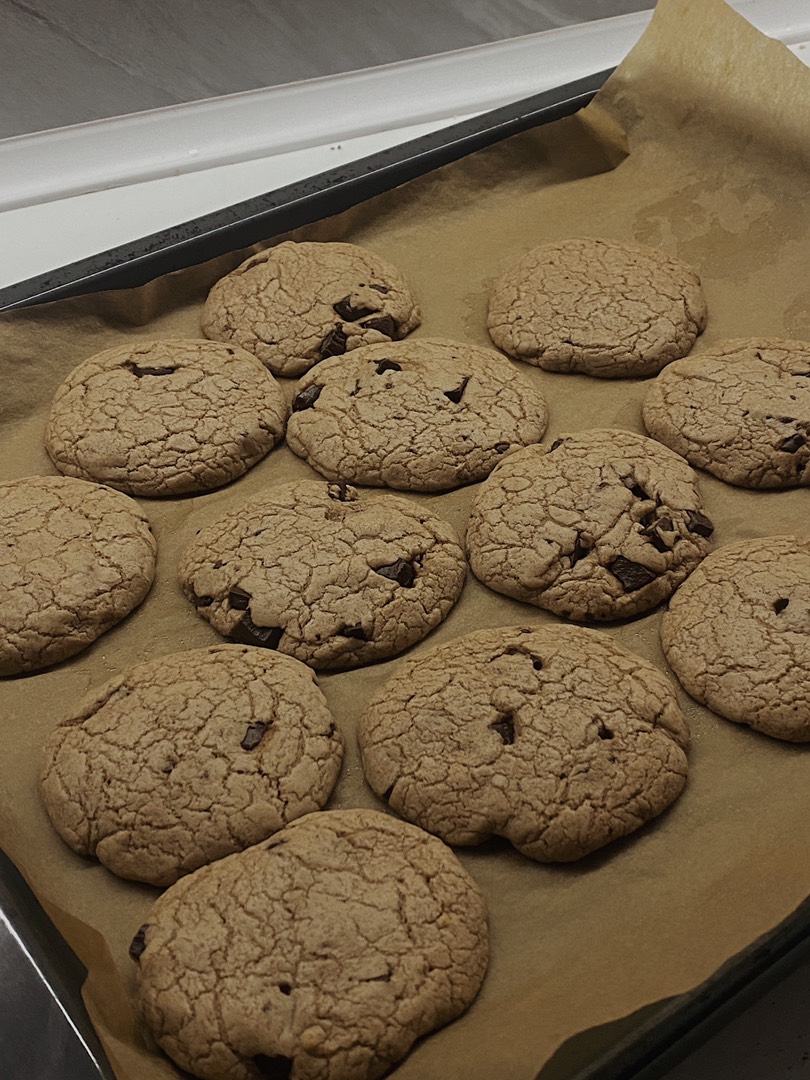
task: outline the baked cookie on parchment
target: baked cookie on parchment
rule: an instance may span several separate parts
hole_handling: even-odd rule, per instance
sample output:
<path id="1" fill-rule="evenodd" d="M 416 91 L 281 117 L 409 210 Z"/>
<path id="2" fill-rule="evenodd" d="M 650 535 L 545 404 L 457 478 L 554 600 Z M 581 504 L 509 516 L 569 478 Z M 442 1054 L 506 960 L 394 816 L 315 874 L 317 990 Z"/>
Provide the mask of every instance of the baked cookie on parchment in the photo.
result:
<path id="1" fill-rule="evenodd" d="M 398 813 L 452 844 L 475 845 L 494 835 L 506 837 L 520 852 L 540 861 L 571 861 L 630 833 L 661 812 L 675 800 L 686 784 L 689 733 L 671 684 L 654 666 L 616 645 L 602 632 L 554 624 L 535 627 L 511 627 L 475 632 L 401 664 L 360 719 L 358 733 L 365 775 L 372 789 Z"/>
<path id="2" fill-rule="evenodd" d="M 292 450 L 328 479 L 423 492 L 446 490 L 483 479 L 507 452 L 542 439 L 548 412 L 542 395 L 520 377 L 512 364 L 493 350 L 449 341 L 417 339 L 398 343 L 362 347 L 345 356 L 326 359 L 302 379 L 294 399 L 286 438 Z"/>
<path id="3" fill-rule="evenodd" d="M 434 837 L 395 818 L 369 810 L 352 809 L 306 815 L 268 841 L 206 867 L 178 882 L 160 897 L 132 942 L 130 954 L 137 963 L 137 985 L 144 1016 L 160 1046 L 180 1067 L 205 1080 L 377 1080 L 405 1055 L 418 1038 L 458 1017 L 476 997 L 489 961 L 485 899 L 448 847 Z"/>
<path id="4" fill-rule="evenodd" d="M 336 782 L 342 758 L 343 742 L 311 669 L 290 657 L 247 646 L 219 645 L 160 657 L 129 670 L 94 691 L 47 738 L 44 748 L 40 794 L 57 833 L 79 854 L 94 856 L 118 876 L 165 886 L 201 866 L 265 839 L 294 819 L 323 808 Z"/>
<path id="5" fill-rule="evenodd" d="M 467 534 L 467 551 L 473 571 L 489 588 L 576 621 L 621 619 L 649 610 L 668 597 L 711 549 L 712 524 L 703 511 L 695 473 L 680 456 L 651 439 L 620 429 L 596 429 L 563 436 L 550 443 L 528 447 L 506 458 L 486 480 L 474 499 Z"/>
<path id="6" fill-rule="evenodd" d="M 648 432 L 697 466 L 728 482 L 745 488 L 768 489 L 810 485 L 810 343 L 783 339 L 741 339 L 724 342 L 703 353 L 677 361 L 665 369 L 651 385 L 643 406 L 643 419 Z"/>
<path id="7" fill-rule="evenodd" d="M 799 743 L 810 742 L 810 539 L 782 535 L 738 542 L 722 548 L 711 554 L 673 596 L 661 624 L 661 640 L 668 663 L 688 693 L 723 717 L 779 739 Z"/>
<path id="8" fill-rule="evenodd" d="M 207 338 L 235 343 L 256 355 L 274 374 L 297 376 L 328 356 L 341 355 L 359 346 L 403 338 L 421 323 L 418 305 L 404 277 L 394 266 L 363 247 L 346 243 L 285 242 L 252 256 L 212 287 L 202 312 L 202 329 Z"/>
<path id="9" fill-rule="evenodd" d="M 100 482 L 137 496 L 169 496 L 210 490 L 237 478 L 266 455 L 283 436 L 288 409 L 279 384 L 255 357 L 238 347 L 202 340 L 162 340 L 143 343 L 129 343 L 94 355 L 74 369 L 55 394 L 45 435 L 46 448 L 56 468 L 63 474 Z"/>
<path id="10" fill-rule="evenodd" d="M 606 378 L 643 376 L 652 374 L 689 351 L 706 324 L 707 308 L 698 275 L 687 265 L 661 251 L 606 239 L 576 238 L 557 241 L 530 250 L 496 282 L 489 301 L 488 326 L 493 343 L 513 357 L 555 372 L 579 372 Z"/>
<path id="11" fill-rule="evenodd" d="M 134 500 L 110 488 L 73 478 L 33 476 L 0 484 L 0 675 L 12 675 L 44 668 L 78 653 L 136 608 L 147 595 L 154 577 L 157 547 L 148 519 Z"/>
<path id="12" fill-rule="evenodd" d="M 282 484 L 228 512 L 222 519 L 200 531 L 181 557 L 179 576 L 184 594 L 217 631 L 235 641 L 276 649 L 320 669 L 345 669 L 394 656 L 422 638 L 445 618 L 461 592 L 467 568 L 463 552 L 452 526 L 415 503 L 392 495 L 366 495 L 345 484 L 306 481 Z"/>

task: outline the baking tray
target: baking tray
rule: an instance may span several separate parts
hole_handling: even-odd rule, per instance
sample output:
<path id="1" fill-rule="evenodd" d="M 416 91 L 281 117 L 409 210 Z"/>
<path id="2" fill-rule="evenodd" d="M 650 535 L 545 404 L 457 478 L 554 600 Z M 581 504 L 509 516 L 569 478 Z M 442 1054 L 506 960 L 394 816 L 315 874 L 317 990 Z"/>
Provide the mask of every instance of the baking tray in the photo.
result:
<path id="1" fill-rule="evenodd" d="M 323 173 L 236 204 L 0 290 L 0 312 L 96 291 L 135 287 L 166 274 L 260 242 L 342 212 L 395 187 L 510 136 L 575 113 L 592 99 L 611 73 L 608 69 Z M 585 1031 L 566 1042 L 539 1072 L 535 1080 L 654 1080 L 810 955 L 810 899 L 783 922 L 728 961 L 707 980 L 689 992 L 649 1006 L 621 1020 Z M 60 937 L 12 863 L 0 851 L 0 908 L 25 942 L 28 961 L 37 967 L 83 1043 L 88 1076 L 113 1077 L 88 1018 L 79 993 L 85 970 Z M 65 1064 L 61 1075 L 76 1080 L 78 1073 Z"/>

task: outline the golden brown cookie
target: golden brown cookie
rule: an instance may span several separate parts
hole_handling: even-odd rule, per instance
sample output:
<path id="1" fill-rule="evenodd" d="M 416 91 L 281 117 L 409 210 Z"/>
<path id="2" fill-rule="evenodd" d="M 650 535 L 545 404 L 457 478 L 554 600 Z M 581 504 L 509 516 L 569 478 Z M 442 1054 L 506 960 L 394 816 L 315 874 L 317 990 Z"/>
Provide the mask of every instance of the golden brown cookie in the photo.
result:
<path id="1" fill-rule="evenodd" d="M 178 882 L 157 900 L 148 919 L 134 937 L 130 953 L 137 963 L 138 990 L 145 1018 L 160 1046 L 182 1068 L 201 1078 L 239 1080 L 375 1080 L 405 1056 L 417 1039 L 460 1015 L 476 996 L 489 961 L 485 899 L 450 850 L 437 839 L 394 818 L 373 811 L 355 809 L 306 815 L 266 842 L 204 868 Z"/>
<path id="2" fill-rule="evenodd" d="M 706 324 L 707 310 L 698 275 L 688 266 L 660 251 L 605 239 L 578 238 L 562 240 L 534 248 L 496 282 L 489 302 L 488 325 L 493 342 L 511 356 L 551 371 L 580 372 L 606 378 L 650 375 L 689 351 Z"/>
<path id="3" fill-rule="evenodd" d="M 222 634 L 242 643 L 277 649 L 318 668 L 345 669 L 393 656 L 422 638 L 446 616 L 461 592 L 467 569 L 462 550 L 451 526 L 415 503 L 395 496 L 362 495 L 345 484 L 306 481 L 283 484 L 229 511 L 223 518 L 199 532 L 182 556 L 179 577 L 184 593 L 200 615 Z"/>
<path id="4" fill-rule="evenodd" d="M 726 719 L 745 724 L 764 734 L 792 742 L 810 742 L 810 540 L 791 536 L 774 536 L 727 545 L 710 555 L 673 596 L 662 621 L 661 640 L 669 664 L 688 693 Z"/>
<path id="5" fill-rule="evenodd" d="M 539 627 L 510 627 L 473 633 L 400 665 L 361 718 L 358 731 L 364 771 L 370 786 L 400 814 L 452 844 L 475 845 L 494 835 L 503 836 L 524 854 L 541 861 L 571 861 L 630 833 L 660 813 L 678 797 L 686 782 L 689 733 L 671 684 L 657 668 L 617 646 L 603 633 L 554 623 Z"/>
<path id="6" fill-rule="evenodd" d="M 622 429 L 595 429 L 564 436 L 549 444 L 527 447 L 504 460 L 483 484 L 473 503 L 467 535 L 467 552 L 475 575 L 492 589 L 574 620 L 614 620 L 648 611 L 670 595 L 710 550 L 713 526 L 703 511 L 695 474 L 682 458 L 653 440 Z"/>
<path id="7" fill-rule="evenodd" d="M 651 385 L 643 406 L 644 422 L 650 434 L 683 455 L 691 464 L 704 469 L 723 480 L 741 487 L 763 489 L 810 485 L 810 342 L 775 339 L 744 339 L 725 342 L 697 356 L 682 359 L 667 367 Z"/>
<path id="8" fill-rule="evenodd" d="M 287 656 L 241 645 L 219 645 L 161 657 L 129 670 L 94 691 L 49 735 L 44 748 L 41 791 L 46 809 L 59 835 L 79 854 L 92 855 L 119 876 L 165 886 L 201 866 L 263 840 L 296 818 L 323 808 L 336 782 L 342 758 L 342 740 L 310 668 Z"/>
<path id="9" fill-rule="evenodd" d="M 0 675 L 12 675 L 49 666 L 81 651 L 137 607 L 149 591 L 155 573 L 156 543 L 147 518 L 133 500 L 109 488 L 72 478 L 34 476 L 0 484 L 0 650 Z"/>
<path id="10" fill-rule="evenodd" d="M 283 436 L 288 409 L 280 387 L 256 358 L 238 347 L 201 340 L 164 340 L 119 346 L 90 357 L 71 372 L 55 394 L 45 437 L 46 447 L 55 466 L 62 474 L 97 481 L 138 496 L 163 496 L 208 491 L 239 477 L 269 452 Z"/>
<path id="11" fill-rule="evenodd" d="M 358 346 L 403 338 L 420 324 L 420 314 L 415 298 L 399 270 L 370 251 L 351 243 L 286 242 L 252 256 L 212 287 L 202 313 L 202 328 L 206 337 L 239 345 L 256 355 L 275 374 L 298 376 L 323 359 L 350 351 Z"/>
<path id="12" fill-rule="evenodd" d="M 363 347 L 346 356 L 326 359 L 302 379 L 294 399 L 286 438 L 291 449 L 329 479 L 413 491 L 442 491 L 483 479 L 507 452 L 542 439 L 548 414 L 543 396 L 517 374 L 513 366 L 495 351 L 456 342 L 418 339 L 399 343 Z"/>

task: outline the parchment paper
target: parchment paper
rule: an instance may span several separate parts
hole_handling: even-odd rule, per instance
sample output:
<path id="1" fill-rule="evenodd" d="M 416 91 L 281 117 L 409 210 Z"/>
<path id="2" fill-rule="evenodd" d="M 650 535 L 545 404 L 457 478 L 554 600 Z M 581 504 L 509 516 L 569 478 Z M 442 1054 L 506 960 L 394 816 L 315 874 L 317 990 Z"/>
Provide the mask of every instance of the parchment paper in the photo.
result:
<path id="1" fill-rule="evenodd" d="M 702 276 L 711 314 L 697 352 L 728 336 L 810 336 L 810 171 L 810 73 L 784 47 L 763 38 L 719 0 L 662 0 L 648 32 L 586 113 L 493 148 L 299 235 L 364 243 L 402 268 L 421 296 L 425 322 L 417 333 L 486 345 L 485 303 L 492 279 L 531 246 L 560 237 L 594 234 L 656 245 L 694 265 Z M 810 891 L 808 752 L 720 720 L 680 694 L 694 737 L 688 789 L 669 812 L 631 838 L 571 867 L 538 866 L 497 840 L 459 855 L 487 894 L 491 912 L 492 964 L 480 996 L 464 1018 L 421 1043 L 395 1073 L 402 1080 L 530 1080 L 567 1037 L 693 987 L 796 908 Z M 171 501 L 143 500 L 159 541 L 159 578 L 142 607 L 83 654 L 46 672 L 1 682 L 0 840 L 90 972 L 84 997 L 113 1065 L 121 1080 L 149 1080 L 177 1075 L 147 1037 L 134 1010 L 129 940 L 146 917 L 157 890 L 117 880 L 93 861 L 73 855 L 54 834 L 38 800 L 36 782 L 42 738 L 87 690 L 135 662 L 215 641 L 216 636 L 181 597 L 175 578 L 178 553 L 197 529 L 270 484 L 314 473 L 282 447 L 236 483 L 213 494 Z M 50 398 L 63 377 L 80 359 L 125 340 L 198 335 L 199 308 L 208 285 L 246 254 L 241 252 L 211 265 L 170 276 L 140 290 L 68 301 L 3 317 L 0 373 L 4 400 L 2 478 L 53 473 L 41 441 Z M 518 365 L 548 398 L 551 416 L 547 438 L 596 425 L 642 430 L 640 408 L 648 382 L 549 374 Z M 809 492 L 747 493 L 704 475 L 700 483 L 718 544 L 787 531 L 807 534 Z M 332 807 L 379 805 L 363 784 L 354 738 L 354 718 L 398 662 L 319 679 L 347 739 L 347 758 Z M 472 578 L 448 620 L 416 648 L 423 652 L 475 628 L 552 619 L 533 608 L 493 595 Z M 666 669 L 658 642 L 660 612 L 601 631 Z M 424 500 L 463 531 L 474 487 Z"/>

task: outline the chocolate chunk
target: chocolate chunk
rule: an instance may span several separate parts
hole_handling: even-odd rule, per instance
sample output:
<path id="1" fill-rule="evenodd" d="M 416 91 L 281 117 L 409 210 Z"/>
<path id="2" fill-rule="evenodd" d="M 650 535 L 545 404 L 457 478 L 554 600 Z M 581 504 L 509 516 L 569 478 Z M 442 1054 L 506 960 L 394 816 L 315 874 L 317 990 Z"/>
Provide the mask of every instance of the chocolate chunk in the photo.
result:
<path id="1" fill-rule="evenodd" d="M 195 607 L 209 607 L 213 602 L 213 597 L 208 595 L 198 596 L 195 594 L 193 598 L 193 603 Z"/>
<path id="2" fill-rule="evenodd" d="M 322 388 L 319 384 L 313 383 L 296 394 L 292 402 L 292 412 L 296 412 L 305 410 L 313 406 L 322 392 Z"/>
<path id="3" fill-rule="evenodd" d="M 368 287 L 384 295 L 390 292 L 390 288 L 382 285 L 370 283 Z"/>
<path id="4" fill-rule="evenodd" d="M 253 1057 L 253 1062 L 262 1077 L 268 1080 L 290 1080 L 292 1074 L 293 1060 L 284 1056 L 277 1055 L 272 1057 L 264 1054 L 258 1054 Z"/>
<path id="5" fill-rule="evenodd" d="M 365 642 L 370 641 L 362 626 L 355 626 L 353 627 L 345 627 L 339 632 L 340 636 L 348 637 Z"/>
<path id="6" fill-rule="evenodd" d="M 649 569 L 620 555 L 606 568 L 620 581 L 625 592 L 631 592 L 642 588 L 654 580 L 657 575 Z"/>
<path id="7" fill-rule="evenodd" d="M 692 533 L 700 535 L 706 538 L 710 537 L 714 531 L 714 527 L 709 519 L 699 511 L 687 510 L 687 530 Z"/>
<path id="8" fill-rule="evenodd" d="M 376 367 L 376 374 L 382 374 L 387 371 L 402 371 L 401 365 L 388 359 L 384 359 L 378 363 Z"/>
<path id="9" fill-rule="evenodd" d="M 510 447 L 511 444 L 507 442 L 500 442 L 494 445 L 494 449 L 497 453 L 501 454 L 506 452 Z"/>
<path id="10" fill-rule="evenodd" d="M 551 445 L 549 452 L 553 451 L 564 443 L 564 439 L 556 439 Z"/>
<path id="11" fill-rule="evenodd" d="M 286 982 L 278 984 L 278 989 L 283 995 L 288 996 L 291 994 L 292 988 L 289 983 Z"/>
<path id="12" fill-rule="evenodd" d="M 363 307 L 352 307 L 350 296 L 347 296 L 332 305 L 335 312 L 343 319 L 350 322 L 353 322 L 374 314 L 376 309 Z"/>
<path id="13" fill-rule="evenodd" d="M 376 330 L 391 339 L 395 339 L 398 327 L 396 322 L 391 315 L 386 315 L 381 317 L 368 320 L 362 324 L 363 328 Z"/>
<path id="14" fill-rule="evenodd" d="M 400 585 L 407 588 L 412 587 L 414 583 L 416 575 L 416 571 L 412 564 L 402 559 L 398 559 L 390 565 L 375 568 L 376 573 L 384 577 L 395 581 Z"/>
<path id="15" fill-rule="evenodd" d="M 250 593 L 238 586 L 235 586 L 230 589 L 228 596 L 228 601 L 231 607 L 237 610 L 246 610 L 252 597 Z"/>
<path id="16" fill-rule="evenodd" d="M 143 924 L 138 930 L 133 938 L 129 948 L 129 955 L 135 962 L 139 962 L 139 959 L 146 947 L 145 934 L 148 928 L 148 924 Z"/>
<path id="17" fill-rule="evenodd" d="M 145 376 L 162 376 L 174 373 L 177 369 L 173 366 L 151 367 L 143 367 L 138 365 L 133 361 L 129 360 L 122 365 L 139 379 Z"/>
<path id="18" fill-rule="evenodd" d="M 655 549 L 661 553 L 668 553 L 671 549 L 664 539 L 654 526 L 643 530 L 641 534 L 646 540 L 652 544 Z"/>
<path id="19" fill-rule="evenodd" d="M 282 627 L 269 627 L 257 626 L 246 611 L 229 636 L 233 641 L 243 644 L 251 645 L 273 649 L 277 649 L 284 632 Z"/>
<path id="20" fill-rule="evenodd" d="M 344 354 L 346 350 L 347 336 L 343 330 L 341 325 L 337 324 L 334 329 L 327 334 L 323 339 L 320 346 L 319 353 L 321 360 L 331 356 Z"/>
<path id="21" fill-rule="evenodd" d="M 246 751 L 251 751 L 258 747 L 267 731 L 269 727 L 268 723 L 260 722 L 256 722 L 251 724 L 247 727 L 245 735 L 240 744 L 241 748 Z"/>
<path id="22" fill-rule="evenodd" d="M 570 555 L 570 564 L 572 567 L 583 558 L 588 555 L 591 549 L 582 543 L 581 540 L 580 534 L 577 534 L 574 548 Z"/>
<path id="23" fill-rule="evenodd" d="M 465 377 L 457 388 L 453 390 L 444 392 L 444 394 L 452 403 L 460 403 L 464 392 L 469 381 L 469 377 Z"/>
<path id="24" fill-rule="evenodd" d="M 671 518 L 667 516 L 660 516 L 656 522 L 656 527 L 662 530 L 671 532 L 674 528 L 673 523 Z"/>
<path id="25" fill-rule="evenodd" d="M 783 440 L 776 449 L 788 453 L 796 453 L 800 448 L 806 444 L 806 438 L 798 432 L 793 435 Z"/>
<path id="26" fill-rule="evenodd" d="M 596 719 L 598 735 L 601 740 L 609 740 L 614 738 L 614 734 L 612 730 L 607 727 L 601 719 Z"/>
<path id="27" fill-rule="evenodd" d="M 505 745 L 510 745 L 514 743 L 515 739 L 515 733 L 514 720 L 511 715 L 506 715 L 490 725 L 491 729 L 497 732 Z"/>
<path id="28" fill-rule="evenodd" d="M 785 598 L 780 598 L 773 602 L 773 607 L 774 611 L 778 614 L 785 610 L 789 604 L 789 599 Z"/>

